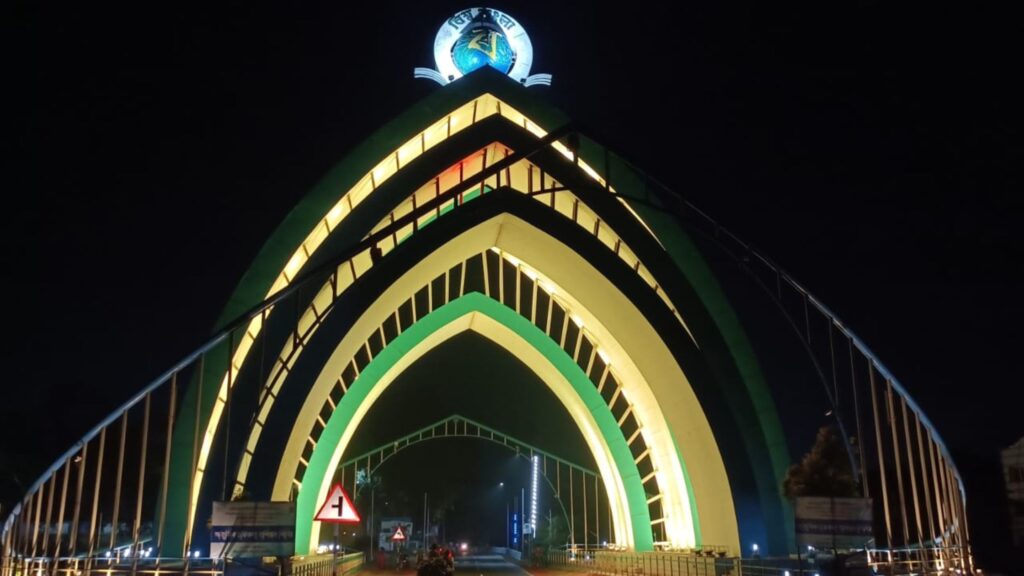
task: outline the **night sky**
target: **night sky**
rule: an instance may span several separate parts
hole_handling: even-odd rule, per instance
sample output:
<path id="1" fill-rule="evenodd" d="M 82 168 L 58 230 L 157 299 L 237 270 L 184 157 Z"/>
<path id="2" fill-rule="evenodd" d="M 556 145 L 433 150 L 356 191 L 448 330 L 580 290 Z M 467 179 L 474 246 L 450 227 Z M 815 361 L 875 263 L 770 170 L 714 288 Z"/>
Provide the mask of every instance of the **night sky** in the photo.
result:
<path id="1" fill-rule="evenodd" d="M 876 351 L 930 415 L 979 492 L 999 483 L 989 474 L 995 453 L 1024 434 L 1020 371 L 1024 246 L 1020 238 L 1024 152 L 1019 74 L 1023 22 L 988 3 L 806 2 L 682 2 L 673 6 L 546 2 L 497 4 L 529 29 L 536 53 L 533 71 L 553 73 L 553 87 L 532 89 L 573 117 L 589 135 L 631 159 L 779 262 L 832 309 Z M 2 249 L 5 266 L 4 376 L 0 380 L 0 483 L 6 496 L 25 484 L 104 414 L 203 341 L 243 271 L 276 225 L 326 171 L 378 127 L 439 86 L 412 78 L 413 66 L 433 66 L 431 47 L 436 28 L 463 2 L 380 2 L 260 7 L 238 2 L 205 5 L 77 3 L 64 7 L 19 3 L 13 9 L 7 93 L 15 96 L 3 142 L 8 152 Z"/>

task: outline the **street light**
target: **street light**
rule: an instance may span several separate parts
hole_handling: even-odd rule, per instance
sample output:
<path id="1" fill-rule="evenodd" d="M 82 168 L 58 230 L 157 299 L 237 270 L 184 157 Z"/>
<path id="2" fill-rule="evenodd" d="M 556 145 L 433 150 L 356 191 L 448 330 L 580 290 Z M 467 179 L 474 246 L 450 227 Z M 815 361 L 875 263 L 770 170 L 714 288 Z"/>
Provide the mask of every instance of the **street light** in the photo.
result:
<path id="1" fill-rule="evenodd" d="M 509 511 L 509 504 L 506 499 L 505 529 L 506 533 L 506 544 L 505 548 L 508 549 L 510 542 Z M 504 495 L 504 489 L 503 491 L 505 485 L 504 481 L 499 481 L 496 487 Z M 503 497 L 499 497 L 499 503 L 501 498 Z"/>
<path id="2" fill-rule="evenodd" d="M 538 480 L 539 464 L 539 457 L 535 454 L 532 458 L 532 473 L 531 492 L 530 517 L 531 537 L 536 538 L 537 512 Z"/>

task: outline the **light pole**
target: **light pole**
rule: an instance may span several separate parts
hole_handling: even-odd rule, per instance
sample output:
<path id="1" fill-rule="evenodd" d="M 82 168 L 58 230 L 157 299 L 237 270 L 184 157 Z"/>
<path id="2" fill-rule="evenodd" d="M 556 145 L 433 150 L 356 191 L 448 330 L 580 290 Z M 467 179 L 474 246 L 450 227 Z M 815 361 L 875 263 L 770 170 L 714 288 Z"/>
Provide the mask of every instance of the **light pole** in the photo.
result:
<path id="1" fill-rule="evenodd" d="M 520 538 L 520 551 L 525 550 L 525 535 L 523 529 L 525 526 L 525 488 L 521 488 L 520 511 L 519 522 L 520 530 L 519 528 Z"/>
<path id="2" fill-rule="evenodd" d="M 337 570 L 338 546 L 340 542 L 339 529 L 339 525 L 336 521 L 334 524 L 333 522 L 334 534 L 334 544 L 332 547 L 332 571 Z"/>
<path id="3" fill-rule="evenodd" d="M 369 529 L 368 530 L 370 538 L 370 553 L 371 557 L 375 553 L 376 547 L 376 532 L 374 526 L 374 512 L 375 490 L 375 486 L 371 481 L 371 505 Z"/>
<path id="4" fill-rule="evenodd" d="M 506 553 L 510 546 L 510 506 L 506 498 L 506 513 L 505 517 L 506 539 L 506 545 L 505 547 Z M 504 496 L 504 489 L 503 491 L 505 485 L 503 481 L 498 482 L 498 488 L 501 492 Z"/>
<path id="5" fill-rule="evenodd" d="M 530 525 L 531 529 L 530 533 L 532 542 L 536 539 L 537 535 L 538 482 L 539 464 L 539 458 L 536 454 L 531 459 L 531 504 Z"/>
<path id="6" fill-rule="evenodd" d="M 423 548 L 426 549 L 427 545 L 427 534 L 429 526 L 428 503 L 427 494 L 425 491 L 424 496 L 424 507 L 423 516 L 424 520 L 423 537 Z"/>

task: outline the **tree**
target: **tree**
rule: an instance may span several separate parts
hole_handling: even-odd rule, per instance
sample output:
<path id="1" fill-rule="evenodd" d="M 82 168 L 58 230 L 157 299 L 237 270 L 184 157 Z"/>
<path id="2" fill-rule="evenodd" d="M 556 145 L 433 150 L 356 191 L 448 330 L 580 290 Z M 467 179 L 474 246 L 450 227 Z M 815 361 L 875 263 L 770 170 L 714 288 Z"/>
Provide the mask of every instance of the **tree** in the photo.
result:
<path id="1" fill-rule="evenodd" d="M 539 518 L 538 525 L 533 541 L 534 545 L 541 546 L 548 548 L 554 548 L 566 543 L 569 538 L 568 523 L 562 513 L 549 513 L 548 516 Z"/>
<path id="2" fill-rule="evenodd" d="M 801 462 L 790 467 L 783 484 L 784 494 L 790 500 L 803 496 L 838 497 L 853 497 L 858 495 L 857 485 L 852 472 L 844 444 L 832 426 L 824 426 L 818 431 L 815 443 L 810 452 L 805 455 Z"/>

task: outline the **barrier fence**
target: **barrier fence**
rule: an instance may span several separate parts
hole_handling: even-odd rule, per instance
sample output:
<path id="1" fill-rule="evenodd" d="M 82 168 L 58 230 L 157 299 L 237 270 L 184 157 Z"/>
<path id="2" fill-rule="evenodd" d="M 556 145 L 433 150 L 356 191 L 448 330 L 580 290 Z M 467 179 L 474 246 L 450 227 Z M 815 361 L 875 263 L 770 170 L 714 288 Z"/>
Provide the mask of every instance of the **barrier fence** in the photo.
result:
<path id="1" fill-rule="evenodd" d="M 109 557 L 95 559 L 83 558 L 64 558 L 41 560 L 29 563 L 16 563 L 10 572 L 14 576 L 40 576 L 44 574 L 52 574 L 64 576 L 179 576 L 223 576 L 226 572 L 230 574 L 234 565 L 230 560 L 214 558 L 169 558 L 147 557 L 136 559 L 125 557 Z M 290 576 L 343 576 L 357 572 L 364 565 L 364 555 L 361 551 L 335 557 L 330 554 L 326 554 L 292 558 L 290 564 Z M 239 570 L 250 574 L 254 573 L 250 565 L 238 564 Z M 280 567 L 271 565 L 263 567 L 271 571 L 278 571 Z"/>
<path id="2" fill-rule="evenodd" d="M 365 556 L 361 551 L 335 557 L 329 554 L 293 558 L 291 569 L 291 576 L 344 576 L 355 572 L 362 568 L 365 562 Z"/>
<path id="3" fill-rule="evenodd" d="M 947 561 L 958 553 L 957 549 L 945 550 L 931 549 L 926 561 L 921 561 L 921 551 L 917 549 L 892 550 L 880 549 L 869 549 L 852 552 L 836 558 L 830 555 L 805 555 L 799 558 L 730 557 L 719 549 L 708 549 L 671 552 L 636 553 L 625 551 L 593 550 L 580 548 L 573 550 L 548 550 L 543 556 L 546 567 L 610 576 L 832 576 L 860 574 L 909 575 L 932 574 L 961 574 L 957 564 Z"/>
<path id="4" fill-rule="evenodd" d="M 560 550 L 548 552 L 546 556 L 548 566 L 608 576 L 711 576 L 733 574 L 739 574 L 740 559 L 721 556 L 692 553 L 635 553 L 589 550 Z"/>

